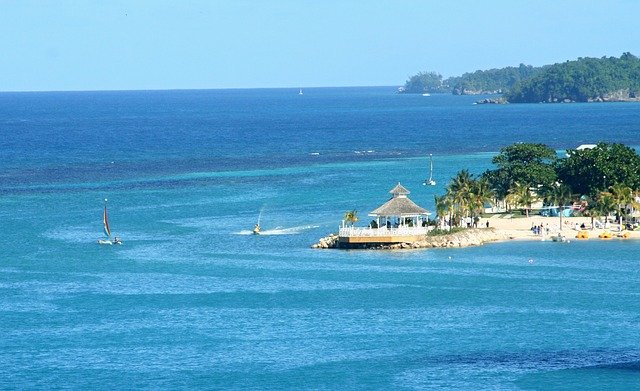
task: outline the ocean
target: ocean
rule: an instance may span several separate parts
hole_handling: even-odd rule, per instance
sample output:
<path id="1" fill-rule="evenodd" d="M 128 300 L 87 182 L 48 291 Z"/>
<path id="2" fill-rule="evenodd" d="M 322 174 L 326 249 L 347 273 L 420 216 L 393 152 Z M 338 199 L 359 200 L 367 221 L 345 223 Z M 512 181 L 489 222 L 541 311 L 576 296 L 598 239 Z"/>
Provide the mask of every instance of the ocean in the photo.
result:
<path id="1" fill-rule="evenodd" d="M 363 226 L 369 212 L 389 199 L 388 191 L 400 182 L 411 191 L 410 198 L 430 210 L 451 177 L 462 168 L 481 175 L 499 149 L 516 142 L 542 142 L 560 151 L 602 141 L 640 146 L 640 109 L 636 103 L 501 105 L 473 105 L 480 96 L 398 95 L 393 87 L 364 88 L 305 88 L 302 96 L 296 89 L 100 92 L 0 93 L 0 236 L 4 243 L 0 258 L 0 389 L 271 389 L 481 389 L 504 390 L 565 389 L 640 389 L 640 275 L 636 241 L 508 242 L 470 248 L 404 251 L 316 250 L 309 246 L 337 228 L 345 211 L 357 209 Z M 123 246 L 101 246 L 103 200 L 107 199 L 111 231 L 123 239 Z M 421 186 L 428 173 L 428 154 L 433 154 L 435 186 Z M 259 219 L 264 235 L 250 234 Z"/>

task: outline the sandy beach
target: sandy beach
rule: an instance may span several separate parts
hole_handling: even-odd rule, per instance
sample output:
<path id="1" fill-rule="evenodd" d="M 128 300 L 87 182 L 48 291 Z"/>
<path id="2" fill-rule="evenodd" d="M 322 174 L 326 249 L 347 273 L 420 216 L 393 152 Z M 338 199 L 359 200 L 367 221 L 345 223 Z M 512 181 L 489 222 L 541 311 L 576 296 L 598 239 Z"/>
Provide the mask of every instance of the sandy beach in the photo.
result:
<path id="1" fill-rule="evenodd" d="M 587 240 L 602 240 L 597 237 L 606 230 L 614 234 L 614 240 L 619 232 L 619 226 L 615 223 L 610 223 L 609 229 L 601 228 L 591 228 L 591 217 L 562 217 L 562 230 L 560 230 L 560 221 L 559 217 L 549 217 L 537 216 L 510 218 L 496 215 L 489 218 L 484 218 L 480 220 L 479 227 L 485 227 L 488 220 L 490 226 L 505 234 L 512 239 L 535 240 L 539 240 L 545 237 L 560 233 L 568 239 L 575 239 L 580 227 L 583 223 L 589 236 Z M 544 226 L 543 235 L 535 235 L 531 228 L 534 226 Z M 640 231 L 622 231 L 629 233 L 629 238 L 640 239 Z"/>

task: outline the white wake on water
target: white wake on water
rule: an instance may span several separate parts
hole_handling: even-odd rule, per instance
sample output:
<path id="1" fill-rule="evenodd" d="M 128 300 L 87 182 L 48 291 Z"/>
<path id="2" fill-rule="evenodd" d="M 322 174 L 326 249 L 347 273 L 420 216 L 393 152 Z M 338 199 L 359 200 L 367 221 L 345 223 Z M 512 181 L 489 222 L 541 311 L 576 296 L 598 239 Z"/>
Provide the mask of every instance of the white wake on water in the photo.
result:
<path id="1" fill-rule="evenodd" d="M 293 235 L 300 234 L 307 230 L 316 228 L 320 227 L 317 225 L 307 225 L 303 226 L 299 226 L 286 228 L 281 227 L 277 227 L 273 229 L 261 229 L 259 236 L 280 235 Z M 233 234 L 238 235 L 253 235 L 253 230 L 242 230 Z"/>

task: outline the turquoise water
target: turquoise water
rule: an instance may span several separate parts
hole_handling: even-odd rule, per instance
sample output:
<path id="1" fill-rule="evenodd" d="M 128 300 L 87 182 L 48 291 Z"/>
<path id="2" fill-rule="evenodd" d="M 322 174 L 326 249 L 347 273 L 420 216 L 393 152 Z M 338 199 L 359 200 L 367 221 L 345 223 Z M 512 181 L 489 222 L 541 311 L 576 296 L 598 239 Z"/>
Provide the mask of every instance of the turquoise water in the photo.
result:
<path id="1" fill-rule="evenodd" d="M 146 109 L 144 95 L 108 93 L 86 100 L 99 102 L 93 109 L 79 105 L 88 95 L 72 94 L 60 102 L 55 95 L 6 97 L 1 119 L 5 136 L 0 143 L 0 155 L 4 157 L 0 193 L 0 234 L 5 243 L 0 261 L 0 387 L 4 389 L 121 389 L 125 388 L 230 389 L 640 389 L 640 300 L 637 243 L 632 241 L 544 242 L 510 242 L 473 248 L 408 251 L 346 251 L 310 249 L 318 238 L 336 230 L 343 211 L 357 208 L 364 224 L 367 212 L 388 200 L 388 192 L 398 181 L 411 190 L 411 199 L 430 209 L 449 178 L 464 167 L 477 174 L 489 167 L 495 144 L 482 148 L 455 145 L 454 139 L 478 140 L 478 127 L 494 138 L 517 126 L 505 120 L 524 117 L 531 129 L 544 125 L 548 134 L 559 132 L 558 118 L 573 118 L 569 128 L 593 129 L 584 139 L 594 137 L 598 127 L 622 129 L 632 145 L 640 144 L 631 131 L 640 115 L 635 105 L 584 105 L 479 107 L 445 97 L 420 109 L 423 100 L 386 94 L 386 90 L 330 90 L 311 107 L 294 109 L 277 90 L 251 99 L 239 92 L 210 93 L 226 105 L 211 105 L 205 92 L 151 95 Z M 405 137 L 422 131 L 411 119 L 402 127 L 406 112 L 434 113 L 429 128 L 449 127 L 455 136 L 413 142 Z M 361 116 L 369 119 L 354 148 L 339 141 L 340 131 L 334 129 L 330 141 L 312 138 L 326 129 L 325 118 L 337 123 L 363 124 Z M 124 246 L 99 246 L 103 198 L 108 198 L 112 231 L 123 238 Z M 422 149 L 433 144 L 436 187 L 422 186 L 428 164 Z M 114 130 L 130 138 L 121 145 L 101 140 L 116 123 L 129 130 Z M 283 120 L 288 113 L 318 127 L 300 130 Z M 400 131 L 377 131 L 382 112 Z M 281 114 L 263 108 L 241 114 L 254 98 Z M 174 144 L 162 138 L 167 128 L 182 129 Z M 60 146 L 41 146 L 43 133 L 59 138 Z M 185 101 L 181 117 L 175 107 L 161 105 L 172 99 Z M 249 232 L 259 217 L 266 235 L 254 236 Z M 355 119 L 333 119 L 334 111 L 356 112 Z M 230 137 L 236 118 L 245 118 L 235 131 L 244 137 Z M 455 115 L 464 123 L 478 125 L 456 127 Z M 371 143 L 384 146 L 368 153 Z M 219 122 L 230 127 L 219 132 Z"/>

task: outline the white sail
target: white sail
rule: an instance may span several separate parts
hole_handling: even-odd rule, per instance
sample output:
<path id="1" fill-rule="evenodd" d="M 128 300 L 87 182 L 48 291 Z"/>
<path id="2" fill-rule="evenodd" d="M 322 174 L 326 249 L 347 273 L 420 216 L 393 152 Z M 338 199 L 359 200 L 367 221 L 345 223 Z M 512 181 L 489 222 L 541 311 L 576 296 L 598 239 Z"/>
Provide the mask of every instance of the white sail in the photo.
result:
<path id="1" fill-rule="evenodd" d="M 429 185 L 433 186 L 436 185 L 436 181 L 433 178 L 433 169 L 432 154 L 429 155 L 430 161 L 430 172 L 428 180 L 423 181 L 423 185 Z"/>

